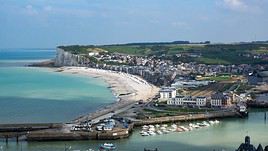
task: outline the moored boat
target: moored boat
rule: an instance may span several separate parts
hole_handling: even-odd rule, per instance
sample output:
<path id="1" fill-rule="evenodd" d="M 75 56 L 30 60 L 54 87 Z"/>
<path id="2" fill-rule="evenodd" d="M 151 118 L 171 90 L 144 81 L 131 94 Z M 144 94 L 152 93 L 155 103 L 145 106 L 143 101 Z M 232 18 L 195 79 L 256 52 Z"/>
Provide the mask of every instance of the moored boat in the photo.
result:
<path id="1" fill-rule="evenodd" d="M 117 149 L 116 148 L 116 146 L 114 144 L 110 143 L 103 143 L 105 144 L 101 144 L 99 148 L 101 151 L 109 151 Z"/>

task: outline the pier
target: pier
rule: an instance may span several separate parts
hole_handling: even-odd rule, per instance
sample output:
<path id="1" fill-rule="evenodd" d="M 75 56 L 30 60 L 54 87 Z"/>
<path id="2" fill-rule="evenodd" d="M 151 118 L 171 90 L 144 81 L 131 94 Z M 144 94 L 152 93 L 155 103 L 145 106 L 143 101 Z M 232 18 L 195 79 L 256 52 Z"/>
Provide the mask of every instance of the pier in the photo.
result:
<path id="1" fill-rule="evenodd" d="M 148 119 L 144 120 L 134 121 L 134 125 L 137 126 L 139 126 L 151 124 L 159 124 L 163 123 L 178 122 L 182 122 L 196 120 L 203 120 L 219 118 L 236 117 L 240 115 L 236 112 L 212 112 L 214 113 L 202 114 L 193 114 L 177 116 L 171 116 L 155 118 Z"/>
<path id="2" fill-rule="evenodd" d="M 5 142 L 8 143 L 9 139 L 16 139 L 16 142 L 19 142 L 20 139 L 25 139 L 27 135 L 30 131 L 36 131 L 50 129 L 61 129 L 63 124 L 59 123 L 30 123 L 28 124 L 0 124 L 0 137 L 1 139 L 5 139 Z"/>

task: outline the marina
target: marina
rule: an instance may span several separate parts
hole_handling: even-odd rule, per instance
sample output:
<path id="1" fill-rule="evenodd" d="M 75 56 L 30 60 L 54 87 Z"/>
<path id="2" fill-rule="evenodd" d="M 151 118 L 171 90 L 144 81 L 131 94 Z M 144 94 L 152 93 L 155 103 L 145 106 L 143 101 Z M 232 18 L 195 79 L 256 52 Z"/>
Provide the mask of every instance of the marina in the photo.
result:
<path id="1" fill-rule="evenodd" d="M 216 126 L 221 123 L 217 120 L 211 120 L 209 121 L 203 121 L 200 123 L 190 123 L 187 125 L 183 124 L 185 123 L 177 124 L 166 124 L 158 125 L 160 124 L 154 125 L 144 125 L 142 126 L 142 130 L 140 131 L 140 135 L 143 136 L 152 136 L 166 134 L 174 132 L 186 132 L 191 131 L 196 129 L 205 128 L 211 126 Z"/>

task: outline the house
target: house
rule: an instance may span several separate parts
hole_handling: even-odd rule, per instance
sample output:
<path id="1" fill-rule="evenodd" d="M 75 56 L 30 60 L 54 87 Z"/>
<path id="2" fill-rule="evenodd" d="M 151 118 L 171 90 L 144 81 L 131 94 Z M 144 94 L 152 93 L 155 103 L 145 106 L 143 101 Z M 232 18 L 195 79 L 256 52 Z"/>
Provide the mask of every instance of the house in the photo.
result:
<path id="1" fill-rule="evenodd" d="M 202 107 L 206 106 L 207 102 L 207 101 L 206 97 L 204 97 L 198 96 L 200 97 L 196 97 L 196 106 Z"/>
<path id="2" fill-rule="evenodd" d="M 162 87 L 160 91 L 159 90 L 160 96 L 160 100 L 168 100 L 176 97 L 176 88 L 172 87 Z"/>
<path id="3" fill-rule="evenodd" d="M 222 93 L 216 93 L 211 96 L 211 100 L 210 104 L 211 102 L 211 107 L 226 107 L 230 105 L 231 104 L 230 99 L 230 98 Z"/>

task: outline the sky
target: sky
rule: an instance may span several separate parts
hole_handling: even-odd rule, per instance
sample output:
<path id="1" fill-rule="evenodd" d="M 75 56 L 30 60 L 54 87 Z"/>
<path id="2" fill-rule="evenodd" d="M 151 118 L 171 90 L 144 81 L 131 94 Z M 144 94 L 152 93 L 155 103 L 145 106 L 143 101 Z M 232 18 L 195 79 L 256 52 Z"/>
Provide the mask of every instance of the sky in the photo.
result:
<path id="1" fill-rule="evenodd" d="M 223 43 L 260 40 L 268 40 L 268 0 L 0 0 L 0 48 L 54 48 L 59 45 L 84 44 L 112 44 L 136 42 L 154 42 L 165 41 L 188 40 L 193 42 L 202 41 L 223 42 Z"/>

